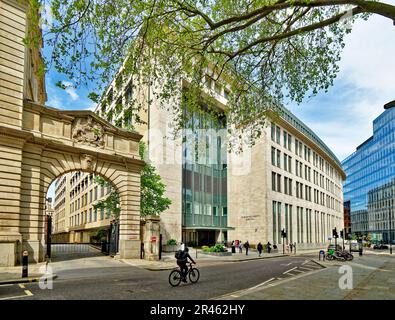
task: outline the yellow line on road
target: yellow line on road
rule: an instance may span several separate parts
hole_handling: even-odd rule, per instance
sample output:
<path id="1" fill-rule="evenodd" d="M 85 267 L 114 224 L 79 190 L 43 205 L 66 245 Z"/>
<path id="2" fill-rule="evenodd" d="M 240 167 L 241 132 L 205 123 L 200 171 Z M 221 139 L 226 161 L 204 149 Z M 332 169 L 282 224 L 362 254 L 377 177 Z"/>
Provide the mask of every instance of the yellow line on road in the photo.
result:
<path id="1" fill-rule="evenodd" d="M 25 286 L 23 284 L 19 284 L 19 287 L 23 289 L 25 289 Z"/>
<path id="2" fill-rule="evenodd" d="M 32 292 L 28 290 L 24 290 L 25 294 L 28 296 L 33 296 Z"/>

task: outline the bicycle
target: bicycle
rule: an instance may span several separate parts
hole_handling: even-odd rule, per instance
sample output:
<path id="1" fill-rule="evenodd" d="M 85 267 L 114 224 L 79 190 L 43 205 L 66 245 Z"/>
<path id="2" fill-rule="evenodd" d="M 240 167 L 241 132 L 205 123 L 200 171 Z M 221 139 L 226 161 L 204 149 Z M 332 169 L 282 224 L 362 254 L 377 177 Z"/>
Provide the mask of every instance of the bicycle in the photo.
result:
<path id="1" fill-rule="evenodd" d="M 180 267 L 175 269 L 170 272 L 169 277 L 169 284 L 174 287 L 178 286 L 181 283 L 182 279 L 182 275 Z M 200 273 L 198 269 L 193 267 L 191 262 L 188 262 L 189 266 L 185 279 L 189 278 L 189 279 L 191 283 L 195 283 L 199 280 L 200 276 Z"/>

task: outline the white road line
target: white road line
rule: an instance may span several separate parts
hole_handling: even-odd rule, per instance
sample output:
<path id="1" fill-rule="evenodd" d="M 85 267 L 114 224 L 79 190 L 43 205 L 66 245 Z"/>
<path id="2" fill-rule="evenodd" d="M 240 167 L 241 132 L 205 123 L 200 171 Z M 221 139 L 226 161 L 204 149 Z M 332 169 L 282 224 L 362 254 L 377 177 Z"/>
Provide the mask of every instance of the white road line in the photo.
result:
<path id="1" fill-rule="evenodd" d="M 2 284 L 4 285 L 0 285 L 0 287 L 14 286 L 13 285 L 15 284 Z"/>
<path id="2" fill-rule="evenodd" d="M 301 269 L 305 270 L 312 271 L 313 269 L 305 267 L 298 267 Z"/>
<path id="3" fill-rule="evenodd" d="M 308 263 L 311 262 L 310 260 L 306 260 L 301 264 L 304 265 Z"/>
<path id="4" fill-rule="evenodd" d="M 294 270 L 295 272 L 304 273 L 305 271 L 300 270 L 296 269 Z"/>
<path id="5" fill-rule="evenodd" d="M 247 289 L 247 290 L 251 290 L 259 287 L 264 285 L 269 282 L 273 280 L 275 280 L 275 278 L 272 278 L 255 286 Z"/>
<path id="6" fill-rule="evenodd" d="M 32 292 L 28 290 L 24 290 L 25 294 L 28 296 L 33 296 Z"/>
<path id="7" fill-rule="evenodd" d="M 293 268 L 288 270 L 282 273 L 285 274 L 293 270 L 297 269 L 297 267 L 295 267 Z"/>
<path id="8" fill-rule="evenodd" d="M 287 264 L 280 264 L 283 266 L 288 266 L 292 264 L 292 262 L 291 262 Z"/>

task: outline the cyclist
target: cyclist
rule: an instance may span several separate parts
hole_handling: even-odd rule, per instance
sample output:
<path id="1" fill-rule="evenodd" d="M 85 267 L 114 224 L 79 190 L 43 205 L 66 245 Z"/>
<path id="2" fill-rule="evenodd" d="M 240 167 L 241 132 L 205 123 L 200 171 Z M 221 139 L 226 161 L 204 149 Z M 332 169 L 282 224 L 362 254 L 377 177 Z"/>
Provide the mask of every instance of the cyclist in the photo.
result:
<path id="1" fill-rule="evenodd" d="M 188 270 L 187 264 L 188 260 L 188 258 L 193 262 L 191 263 L 196 264 L 195 262 L 188 253 L 189 251 L 188 247 L 184 247 L 186 248 L 183 251 L 183 255 L 182 253 L 181 258 L 177 259 L 177 264 L 180 268 L 181 269 L 182 279 L 183 282 L 186 282 L 186 277 Z"/>

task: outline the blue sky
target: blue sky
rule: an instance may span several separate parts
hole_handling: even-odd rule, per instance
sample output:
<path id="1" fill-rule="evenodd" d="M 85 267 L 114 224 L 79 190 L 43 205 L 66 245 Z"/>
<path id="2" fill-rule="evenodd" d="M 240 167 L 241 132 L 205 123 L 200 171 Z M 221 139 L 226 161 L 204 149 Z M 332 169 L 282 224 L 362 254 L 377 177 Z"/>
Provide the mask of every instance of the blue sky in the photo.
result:
<path id="1" fill-rule="evenodd" d="M 340 73 L 327 93 L 322 92 L 316 96 L 305 101 L 301 105 L 292 104 L 286 106 L 317 134 L 337 156 L 341 161 L 354 151 L 356 147 L 372 135 L 372 121 L 383 112 L 383 104 L 395 99 L 395 28 L 390 20 L 377 16 L 372 16 L 366 21 L 360 20 L 355 23 L 352 32 L 346 37 L 346 46 L 342 54 L 342 59 L 340 63 Z M 65 91 L 56 87 L 55 83 L 60 80 L 65 81 L 71 81 L 51 70 L 46 75 L 46 82 L 48 98 L 46 105 L 61 109 L 93 109 L 95 105 L 87 96 L 91 89 L 87 88 L 69 89 Z M 395 0 L 387 0 L 386 3 L 395 4 Z"/>

